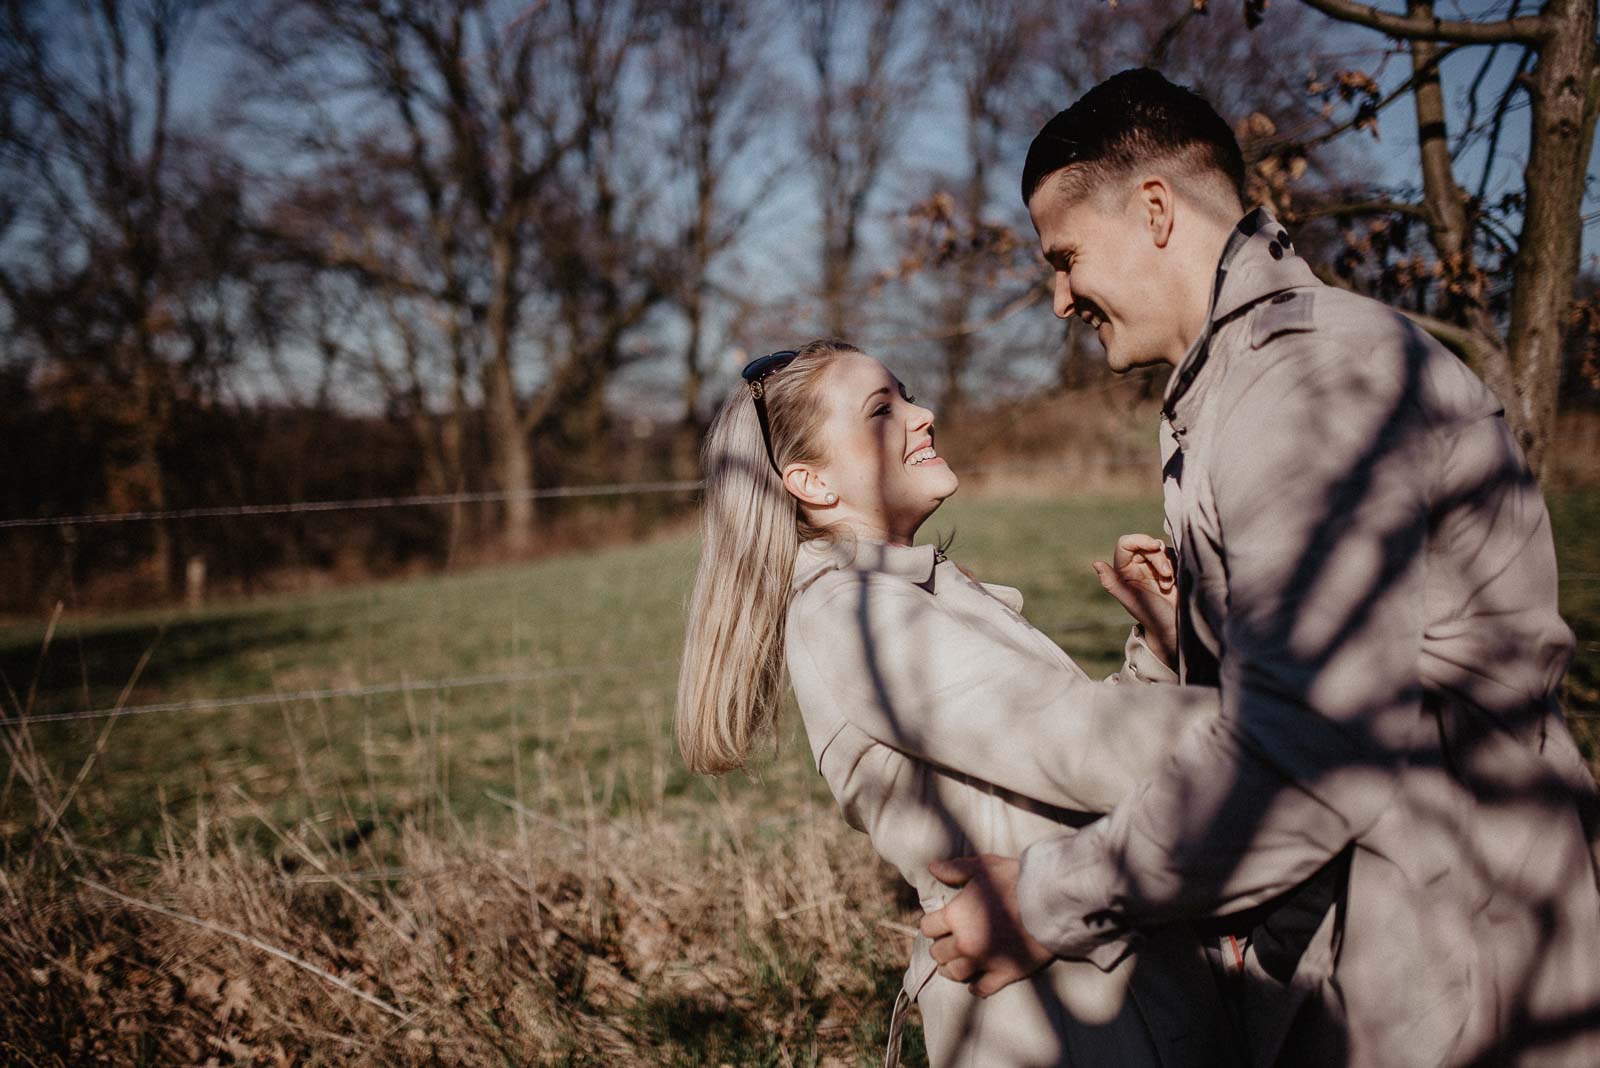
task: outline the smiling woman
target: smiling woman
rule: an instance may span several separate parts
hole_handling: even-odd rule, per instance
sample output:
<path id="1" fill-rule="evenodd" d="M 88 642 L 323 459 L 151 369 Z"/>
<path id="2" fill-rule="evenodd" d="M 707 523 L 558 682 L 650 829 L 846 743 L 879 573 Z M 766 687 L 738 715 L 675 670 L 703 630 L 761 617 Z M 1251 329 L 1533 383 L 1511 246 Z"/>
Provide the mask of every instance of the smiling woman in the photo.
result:
<path id="1" fill-rule="evenodd" d="M 1205 692 L 1160 684 L 1176 677 L 1134 630 L 1121 673 L 1099 684 L 1023 617 L 1017 590 L 979 583 L 932 545 L 913 545 L 918 529 L 958 487 L 958 478 L 935 448 L 934 417 L 885 366 L 847 343 L 823 340 L 757 360 L 745 371 L 750 390 L 733 395 L 716 418 L 705 446 L 706 490 L 702 554 L 691 599 L 676 713 L 678 743 L 691 769 L 712 774 L 738 768 L 771 724 L 789 671 L 816 764 L 850 825 L 868 834 L 878 854 L 896 867 L 927 910 L 939 907 L 953 892 L 931 875 L 928 865 L 972 852 L 1016 854 L 1034 841 L 1068 832 L 1106 811 L 1164 758 L 1182 730 L 1210 708 Z M 1029 979 L 982 1001 L 936 971 L 926 939 L 918 938 L 891 1020 L 889 1064 L 894 1064 L 908 1006 L 920 1003 L 931 1064 L 1028 1065 L 1050 1063 L 1205 1065 L 1218 1063 L 1216 998 L 1209 971 L 1193 939 L 1179 931 L 1148 939 L 1137 958 L 1051 963 Z"/>
<path id="2" fill-rule="evenodd" d="M 745 371 L 750 393 L 736 393 L 724 406 L 709 432 L 703 458 L 707 483 L 701 559 L 691 603 L 688 638 L 678 700 L 678 739 L 689 765 L 697 771 L 719 773 L 742 765 L 754 740 L 770 723 L 781 696 L 787 582 L 802 543 L 852 543 L 857 539 L 909 547 L 919 527 L 958 486 L 958 479 L 934 448 L 933 412 L 916 405 L 901 383 L 883 365 L 844 341 L 821 340 L 752 362 Z"/>

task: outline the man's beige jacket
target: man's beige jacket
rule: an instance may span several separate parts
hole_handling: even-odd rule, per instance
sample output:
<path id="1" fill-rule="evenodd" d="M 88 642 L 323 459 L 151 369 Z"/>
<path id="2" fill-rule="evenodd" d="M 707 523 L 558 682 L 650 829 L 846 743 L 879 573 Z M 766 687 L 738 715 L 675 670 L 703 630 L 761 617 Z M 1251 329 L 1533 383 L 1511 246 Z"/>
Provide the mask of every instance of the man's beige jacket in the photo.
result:
<path id="1" fill-rule="evenodd" d="M 1265 211 L 1242 221 L 1224 256 L 1208 324 L 1169 385 L 1164 440 L 1168 527 L 1179 551 L 1181 668 L 1186 684 L 1219 689 L 1220 715 L 1187 734 L 1159 773 L 1092 828 L 1027 850 L 1018 894 L 1027 928 L 1063 956 L 1115 956 L 1122 940 L 1173 921 L 1216 920 L 1211 944 L 1231 978 L 1223 986 L 1256 1065 L 1600 1065 L 1600 906 L 1595 847 L 1595 789 L 1554 698 L 1574 643 L 1557 612 L 1557 577 L 1547 510 L 1494 397 L 1460 361 L 1393 309 L 1320 283 Z"/>
<path id="2" fill-rule="evenodd" d="M 910 549 L 865 541 L 853 544 L 809 543 L 800 550 L 785 641 L 789 670 L 816 761 L 849 824 L 868 834 L 877 852 L 899 870 L 926 909 L 937 908 L 955 893 L 927 872 L 929 862 L 983 852 L 1017 855 L 1028 845 L 1102 814 L 1157 769 L 1184 728 L 1215 713 L 1214 694 L 1175 685 L 1176 677 L 1134 636 L 1119 680 L 1098 684 L 1020 615 L 1021 597 L 1013 588 L 979 585 L 926 545 Z M 1139 954 L 1105 973 L 1090 963 L 1063 961 L 985 1001 L 936 974 L 926 939 L 918 937 L 894 1016 L 896 1028 L 910 999 L 919 1001 L 932 1066 L 1126 1065 L 1135 1068 L 1231 1064 L 1234 1051 L 1218 1039 L 1223 1020 L 1212 974 L 1192 933 L 1176 931 L 1148 941 Z"/>

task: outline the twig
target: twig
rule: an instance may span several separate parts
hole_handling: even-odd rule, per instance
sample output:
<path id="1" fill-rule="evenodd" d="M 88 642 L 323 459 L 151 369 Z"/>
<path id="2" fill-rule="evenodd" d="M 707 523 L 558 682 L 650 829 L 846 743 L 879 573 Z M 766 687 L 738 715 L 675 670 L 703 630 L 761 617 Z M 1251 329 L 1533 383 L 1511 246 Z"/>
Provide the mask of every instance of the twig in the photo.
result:
<path id="1" fill-rule="evenodd" d="M 284 832 L 270 817 L 258 802 L 234 783 L 231 790 L 251 808 L 254 816 L 283 843 L 295 851 L 322 874 L 326 876 L 353 901 L 398 938 L 409 945 L 415 943 L 415 937 L 399 928 L 381 909 L 342 877 L 328 868 L 304 843 Z"/>
<path id="2" fill-rule="evenodd" d="M 73 781 L 57 806 L 44 832 L 45 837 L 50 835 L 62 819 L 99 757 L 104 753 L 111 733 L 117 722 L 117 717 L 113 715 L 107 719 L 98 736 L 94 747 L 84 761 Z M 120 710 L 130 697 L 167 629 L 164 623 L 151 644 L 145 649 L 116 702 L 115 709 Z"/>
<path id="3" fill-rule="evenodd" d="M 773 918 L 779 921 L 786 920 L 805 912 L 824 907 L 845 899 L 847 895 L 840 892 L 827 897 L 815 900 L 775 913 Z"/>
<path id="4" fill-rule="evenodd" d="M 518 800 L 506 796 L 492 789 L 486 789 L 483 794 L 490 799 L 510 809 L 519 817 L 533 820 L 558 830 L 571 837 L 582 851 L 588 850 L 589 844 L 583 833 L 566 823 L 533 810 Z"/>
<path id="5" fill-rule="evenodd" d="M 1397 39 L 1410 40 L 1433 40 L 1462 44 L 1489 44 L 1514 42 L 1538 44 L 1554 31 L 1554 21 L 1543 16 L 1520 16 L 1487 22 L 1467 20 L 1445 19 L 1430 15 L 1394 14 L 1358 0 L 1301 0 L 1308 6 L 1339 21 L 1365 26 Z"/>
<path id="6" fill-rule="evenodd" d="M 326 970 L 286 951 L 238 930 L 130 896 L 87 878 L 78 877 L 78 881 L 92 889 L 131 906 L 143 909 L 234 939 L 293 965 L 363 1000 L 391 1016 L 401 1020 L 408 1020 L 411 1016 L 384 1000 L 366 992 Z"/>

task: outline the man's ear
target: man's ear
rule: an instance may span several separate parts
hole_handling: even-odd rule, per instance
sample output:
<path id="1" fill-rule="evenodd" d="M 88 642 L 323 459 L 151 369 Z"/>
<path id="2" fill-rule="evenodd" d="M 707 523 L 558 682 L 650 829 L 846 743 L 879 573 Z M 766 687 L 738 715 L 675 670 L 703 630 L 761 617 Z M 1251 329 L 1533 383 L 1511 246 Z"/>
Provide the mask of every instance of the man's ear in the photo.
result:
<path id="1" fill-rule="evenodd" d="M 787 466 L 782 473 L 782 480 L 785 488 L 798 502 L 811 507 L 824 507 L 838 502 L 836 496 L 833 501 L 828 501 L 829 491 L 816 469 L 806 464 L 795 463 Z"/>
<path id="2" fill-rule="evenodd" d="M 1175 198 L 1172 188 L 1166 179 L 1159 176 L 1149 176 L 1139 183 L 1136 195 L 1138 206 L 1156 247 L 1165 249 L 1171 239 L 1174 224 Z"/>

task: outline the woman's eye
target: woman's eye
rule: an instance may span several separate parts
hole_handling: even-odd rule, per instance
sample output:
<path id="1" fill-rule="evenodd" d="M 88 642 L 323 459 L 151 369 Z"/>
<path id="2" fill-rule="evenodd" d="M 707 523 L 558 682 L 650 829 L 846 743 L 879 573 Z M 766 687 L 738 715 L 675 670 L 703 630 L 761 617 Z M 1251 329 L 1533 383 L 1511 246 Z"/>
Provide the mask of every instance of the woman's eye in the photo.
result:
<path id="1" fill-rule="evenodd" d="M 890 404 L 884 403 L 875 408 L 873 412 L 873 416 L 885 416 L 889 414 L 891 410 Z"/>

